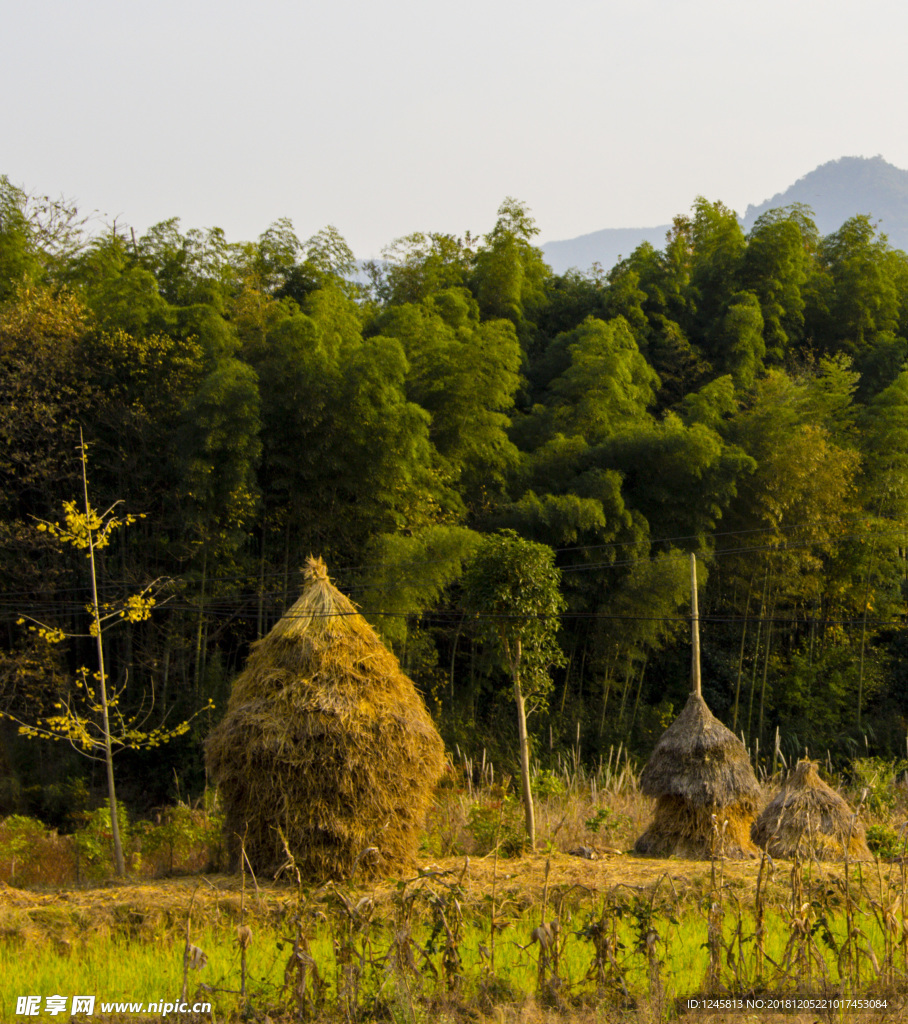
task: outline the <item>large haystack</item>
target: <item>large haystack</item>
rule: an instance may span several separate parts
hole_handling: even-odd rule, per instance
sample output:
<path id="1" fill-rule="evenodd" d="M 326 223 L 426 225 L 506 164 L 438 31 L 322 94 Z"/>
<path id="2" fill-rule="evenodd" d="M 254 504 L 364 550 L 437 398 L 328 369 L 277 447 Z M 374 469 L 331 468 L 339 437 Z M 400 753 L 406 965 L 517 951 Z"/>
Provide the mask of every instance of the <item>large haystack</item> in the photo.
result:
<path id="1" fill-rule="evenodd" d="M 821 779 L 814 762 L 802 760 L 757 819 L 751 833 L 753 840 L 773 857 L 790 858 L 798 857 L 843 861 L 847 850 L 849 860 L 871 860 L 872 856 L 867 845 L 864 829 L 845 800 Z"/>
<path id="2" fill-rule="evenodd" d="M 637 853 L 650 856 L 676 856 L 697 859 L 721 856 L 738 858 L 756 856 L 758 852 L 749 835 L 760 793 L 744 744 L 713 716 L 701 695 L 696 569 L 696 560 L 691 555 L 692 692 L 682 712 L 661 737 L 641 776 L 641 791 L 657 800 L 653 823 L 634 845 Z"/>
<path id="3" fill-rule="evenodd" d="M 207 764 L 217 779 L 226 815 L 226 829 L 235 860 L 242 835 L 248 857 L 255 870 L 272 871 L 287 861 L 281 831 L 303 876 L 314 881 L 348 877 L 355 868 L 358 875 L 377 876 L 397 871 L 412 863 L 424 817 L 443 766 L 443 744 L 415 687 L 354 605 L 331 584 L 323 561 L 309 558 L 305 574 L 307 585 L 302 595 L 270 633 L 255 645 L 243 673 L 236 679 L 225 718 L 206 742 Z"/>
<path id="4" fill-rule="evenodd" d="M 750 831 L 761 792 L 743 743 L 714 717 L 700 694 L 692 693 L 681 713 L 660 739 L 641 776 L 641 788 L 644 793 L 658 799 L 653 822 L 635 844 L 636 852 L 650 856 L 678 856 L 697 859 L 719 854 L 729 857 L 755 856 L 758 852 L 751 841 Z"/>

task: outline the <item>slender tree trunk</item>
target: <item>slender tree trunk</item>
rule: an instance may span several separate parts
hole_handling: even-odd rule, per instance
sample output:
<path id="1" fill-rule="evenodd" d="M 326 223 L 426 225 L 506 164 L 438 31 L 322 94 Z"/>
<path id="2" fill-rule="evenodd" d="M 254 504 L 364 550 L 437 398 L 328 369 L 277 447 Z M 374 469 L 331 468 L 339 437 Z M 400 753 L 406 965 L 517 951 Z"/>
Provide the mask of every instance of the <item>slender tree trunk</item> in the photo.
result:
<path id="1" fill-rule="evenodd" d="M 259 569 L 259 581 L 257 609 L 257 636 L 260 640 L 264 634 L 264 587 L 265 565 L 266 533 L 266 521 L 263 515 L 262 524 L 262 535 L 260 548 Z"/>
<path id="2" fill-rule="evenodd" d="M 535 819 L 534 806 L 530 778 L 530 763 L 525 701 L 521 685 L 519 671 L 520 647 L 518 643 L 516 662 L 512 663 L 512 674 L 515 702 L 517 710 L 518 730 L 521 764 L 521 779 L 525 816 L 526 829 L 531 850 L 535 850 Z"/>
<path id="3" fill-rule="evenodd" d="M 635 700 L 632 713 L 631 721 L 628 730 L 628 735 L 632 732 L 636 719 L 641 696 L 644 677 L 648 661 L 648 654 L 646 654 L 639 675 Z"/>
<path id="4" fill-rule="evenodd" d="M 604 732 L 604 725 L 609 695 L 612 676 L 612 664 L 610 660 L 607 664 L 604 682 L 604 687 L 602 707 L 599 726 L 599 739 L 602 739 Z"/>
<path id="5" fill-rule="evenodd" d="M 290 535 L 290 519 L 289 514 L 285 526 L 284 564 L 283 583 L 283 606 L 282 611 L 286 611 L 289 606 L 289 571 Z"/>
<path id="6" fill-rule="evenodd" d="M 204 615 L 207 575 L 207 545 L 203 553 L 202 574 L 199 601 L 199 607 L 196 633 L 195 656 L 195 664 L 193 682 L 194 695 L 197 699 L 199 694 L 202 662 L 202 644 L 204 629 Z"/>
<path id="7" fill-rule="evenodd" d="M 476 649 L 475 638 L 471 638 L 470 645 L 470 720 L 475 723 L 476 713 Z"/>
<path id="8" fill-rule="evenodd" d="M 571 671 L 573 664 L 574 658 L 576 654 L 577 640 L 575 639 L 565 671 L 565 675 L 560 706 L 560 715 L 563 715 L 568 691 Z"/>
<path id="9" fill-rule="evenodd" d="M 168 628 L 165 633 L 165 645 L 163 658 L 162 679 L 162 691 L 161 695 L 162 707 L 166 710 L 168 706 L 168 695 L 170 671 L 172 637 L 171 630 Z"/>
<path id="10" fill-rule="evenodd" d="M 775 607 L 775 601 L 773 601 L 770 610 L 770 618 L 767 629 L 762 680 L 760 698 L 759 714 L 758 735 L 761 739 L 763 736 L 764 710 L 769 658 L 773 628 L 773 619 Z"/>
<path id="11" fill-rule="evenodd" d="M 582 709 L 583 690 L 585 662 L 587 651 L 587 638 L 585 635 L 583 649 L 581 658 L 581 662 L 578 680 L 578 702 Z"/>
<path id="12" fill-rule="evenodd" d="M 732 731 L 737 733 L 741 684 L 743 669 L 743 660 L 747 628 L 749 617 L 749 608 L 751 596 L 753 579 L 755 574 L 752 573 L 749 581 L 744 620 L 742 631 L 739 655 L 739 663 L 738 667 L 733 716 L 733 722 Z"/>
<path id="13" fill-rule="evenodd" d="M 634 666 L 633 659 L 629 661 L 626 670 L 624 684 L 622 690 L 622 695 L 619 710 L 619 722 L 623 724 L 627 697 Z"/>
<path id="14" fill-rule="evenodd" d="M 866 584 L 864 589 L 860 651 L 859 660 L 859 671 L 857 705 L 857 729 L 861 731 L 864 665 L 867 625 L 867 612 L 870 594 L 872 561 L 875 543 L 875 537 L 870 546 L 870 562 L 866 576 Z"/>
<path id="15" fill-rule="evenodd" d="M 455 698 L 454 676 L 455 668 L 455 662 L 458 643 L 466 616 L 465 612 L 461 617 L 453 642 L 452 649 L 449 678 L 451 709 L 453 713 Z"/>
<path id="16" fill-rule="evenodd" d="M 101 699 L 105 757 L 112 834 L 117 872 L 118 877 L 125 877 L 125 863 L 119 827 L 118 812 L 114 778 L 106 676 L 100 611 L 97 587 L 95 552 L 91 528 L 87 532 L 92 592 L 92 607 L 93 629 L 95 635 L 99 670 L 98 674 Z M 80 428 L 83 486 L 86 521 L 91 523 L 91 512 L 88 497 L 85 448 Z"/>
<path id="17" fill-rule="evenodd" d="M 760 607 L 760 611 L 754 651 L 754 662 L 750 689 L 747 726 L 747 737 L 749 743 L 752 737 L 751 732 L 753 707 L 756 683 L 756 678 L 762 628 L 765 612 L 765 606 L 769 575 L 769 571 L 767 567 Z"/>

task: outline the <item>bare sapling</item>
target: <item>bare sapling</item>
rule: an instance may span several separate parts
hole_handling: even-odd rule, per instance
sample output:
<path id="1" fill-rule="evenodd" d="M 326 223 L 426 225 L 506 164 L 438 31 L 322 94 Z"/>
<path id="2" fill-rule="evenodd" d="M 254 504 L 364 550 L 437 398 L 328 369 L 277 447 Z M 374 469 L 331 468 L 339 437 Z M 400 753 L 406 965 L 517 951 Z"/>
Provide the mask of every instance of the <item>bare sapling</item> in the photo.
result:
<path id="1" fill-rule="evenodd" d="M 122 878 L 126 874 L 113 764 L 114 754 L 121 750 L 154 748 L 188 731 L 191 722 L 200 712 L 214 707 L 211 701 L 187 720 L 169 728 L 163 723 L 149 727 L 149 721 L 154 710 L 154 692 L 135 714 L 125 713 L 119 704 L 127 686 L 125 682 L 118 688 L 111 688 L 105 655 L 104 632 L 121 622 L 138 623 L 150 618 L 158 593 L 166 581 L 159 579 L 118 602 L 101 602 L 99 598 L 97 553 L 107 547 L 116 529 L 135 523 L 135 515 L 117 515 L 118 501 L 101 514 L 90 505 L 87 475 L 87 448 L 80 429 L 79 447 L 82 481 L 82 508 L 74 501 L 64 502 L 64 521 L 60 523 L 39 520 L 37 528 L 62 544 L 85 551 L 88 558 L 91 600 L 86 609 L 89 619 L 87 634 L 67 632 L 23 615 L 18 624 L 30 622 L 29 629 L 47 642 L 53 644 L 80 637 L 95 639 L 97 665 L 94 672 L 83 666 L 79 671 L 74 693 L 61 697 L 54 706 L 54 713 L 26 723 L 10 715 L 6 715 L 19 726 L 19 732 L 25 737 L 67 741 L 80 755 L 105 764 L 116 874 Z M 124 669 L 124 681 L 129 671 Z"/>

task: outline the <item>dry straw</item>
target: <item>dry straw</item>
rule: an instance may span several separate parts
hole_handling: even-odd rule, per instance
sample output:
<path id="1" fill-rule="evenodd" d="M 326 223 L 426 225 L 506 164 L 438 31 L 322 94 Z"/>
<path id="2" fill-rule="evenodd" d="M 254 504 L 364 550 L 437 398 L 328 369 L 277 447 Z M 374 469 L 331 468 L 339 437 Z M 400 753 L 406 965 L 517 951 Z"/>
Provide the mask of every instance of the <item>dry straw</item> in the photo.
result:
<path id="1" fill-rule="evenodd" d="M 693 692 L 681 713 L 660 739 L 641 776 L 641 791 L 657 800 L 653 823 L 635 844 L 636 852 L 651 856 L 678 856 L 698 859 L 720 853 L 728 857 L 754 856 L 757 852 L 749 836 L 760 793 L 744 744 L 714 717 L 700 695 Z"/>
<path id="2" fill-rule="evenodd" d="M 267 636 L 255 644 L 244 672 L 235 680 L 226 716 L 206 742 L 207 764 L 217 779 L 226 817 L 226 829 L 236 861 L 240 836 L 254 870 L 273 871 L 288 861 L 288 849 L 305 879 L 320 880 L 352 876 L 378 877 L 401 869 L 413 862 L 424 817 L 443 766 L 443 744 L 415 687 L 354 605 L 331 584 L 323 560 L 309 558 L 304 574 L 307 586 L 299 599 Z"/>
<path id="3" fill-rule="evenodd" d="M 864 829 L 844 799 L 821 779 L 814 762 L 802 759 L 777 793 L 759 816 L 752 829 L 752 839 L 774 857 L 792 858 L 796 856 L 833 861 L 844 860 L 847 851 L 849 860 L 871 860 L 872 856 L 867 846 Z"/>
<path id="4" fill-rule="evenodd" d="M 699 627 L 695 557 L 691 555 L 692 692 L 684 709 L 659 740 L 641 776 L 640 784 L 643 792 L 657 800 L 653 823 L 634 845 L 637 853 L 650 856 L 676 856 L 698 859 L 719 855 L 738 858 L 756 856 L 758 851 L 751 841 L 750 832 L 760 793 L 744 744 L 711 713 L 701 695 Z"/>

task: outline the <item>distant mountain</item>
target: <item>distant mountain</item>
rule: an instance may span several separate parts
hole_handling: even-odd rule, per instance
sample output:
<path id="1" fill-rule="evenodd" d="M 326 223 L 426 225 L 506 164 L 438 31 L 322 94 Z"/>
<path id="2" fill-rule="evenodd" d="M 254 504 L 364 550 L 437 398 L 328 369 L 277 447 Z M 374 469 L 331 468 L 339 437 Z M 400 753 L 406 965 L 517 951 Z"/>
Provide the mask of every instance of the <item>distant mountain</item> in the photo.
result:
<path id="1" fill-rule="evenodd" d="M 623 257 L 629 256 L 643 241 L 648 241 L 657 249 L 663 248 L 670 224 L 654 227 L 604 229 L 569 240 L 548 242 L 542 245 L 546 261 L 557 273 L 563 273 L 571 267 L 587 270 L 597 261 L 607 271 Z"/>
<path id="2" fill-rule="evenodd" d="M 786 190 L 759 204 L 748 206 L 741 223 L 745 230 L 749 230 L 760 215 L 768 210 L 800 202 L 811 206 L 820 234 L 828 234 L 838 229 L 848 218 L 857 214 L 869 214 L 894 247 L 908 251 L 908 171 L 892 166 L 880 156 L 871 158 L 846 157 L 823 164 L 799 179 Z M 649 241 L 657 248 L 663 248 L 669 225 L 647 228 L 604 229 L 572 239 L 545 243 L 542 247 L 547 261 L 558 274 L 572 267 L 588 270 L 596 261 L 608 270 L 622 257 L 629 255 L 642 241 Z"/>
<path id="3" fill-rule="evenodd" d="M 890 244 L 897 248 L 908 250 L 908 170 L 902 170 L 886 162 L 881 155 L 872 158 L 846 157 L 823 164 L 801 178 L 786 190 L 756 206 L 748 206 L 742 221 L 745 230 L 749 230 L 760 215 L 768 210 L 800 202 L 809 205 L 814 210 L 814 219 L 821 234 L 833 233 L 850 217 L 856 214 L 869 214 L 889 238 Z"/>

